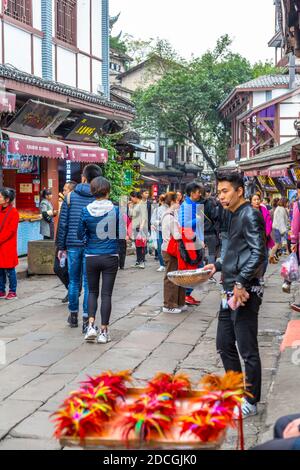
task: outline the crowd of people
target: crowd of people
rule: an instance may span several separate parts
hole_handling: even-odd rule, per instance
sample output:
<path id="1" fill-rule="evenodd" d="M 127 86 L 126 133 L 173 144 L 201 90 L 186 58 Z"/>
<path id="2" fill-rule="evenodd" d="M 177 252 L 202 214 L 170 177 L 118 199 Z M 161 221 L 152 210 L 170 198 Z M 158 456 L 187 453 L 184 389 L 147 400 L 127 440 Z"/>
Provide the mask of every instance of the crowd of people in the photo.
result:
<path id="1" fill-rule="evenodd" d="M 195 298 L 192 290 L 177 286 L 169 280 L 168 275 L 171 271 L 185 271 L 200 268 L 209 271 L 210 282 L 216 283 L 214 273 L 221 272 L 222 295 L 217 328 L 216 346 L 225 370 L 242 371 L 241 358 L 244 364 L 249 395 L 243 400 L 242 411 L 244 417 L 255 415 L 261 394 L 261 364 L 257 337 L 258 331 L 258 315 L 263 296 L 264 277 L 269 263 L 277 263 L 283 252 L 298 252 L 300 231 L 300 203 L 296 200 L 290 209 L 286 199 L 263 200 L 260 193 L 253 194 L 249 201 L 245 199 L 243 178 L 239 173 L 217 174 L 215 196 L 197 180 L 186 185 L 185 194 L 170 191 L 160 195 L 158 201 L 150 202 L 149 192 L 145 190 L 132 192 L 128 201 L 111 202 L 110 197 L 111 183 L 103 177 L 100 167 L 96 165 L 87 165 L 83 170 L 81 183 L 67 182 L 64 187 L 63 202 L 60 209 L 56 238 L 55 271 L 67 289 L 67 296 L 63 301 L 69 303 L 68 325 L 76 329 L 79 325 L 79 296 L 83 296 L 82 331 L 87 342 L 106 343 L 110 341 L 109 325 L 112 308 L 112 296 L 118 269 L 124 269 L 127 241 L 132 240 L 136 249 L 136 262 L 132 267 L 145 270 L 147 254 L 151 245 L 155 250 L 155 256 L 159 264 L 157 271 L 164 272 L 162 312 L 169 314 L 179 314 L 191 306 L 199 305 L 199 299 Z M 16 238 L 19 215 L 13 205 L 15 195 L 13 190 L 5 188 L 0 191 L 0 297 L 8 299 L 16 297 L 17 284 L 15 270 L 17 262 Z M 44 189 L 40 206 L 41 214 L 41 233 L 45 240 L 54 239 L 54 218 L 58 215 L 51 204 L 52 192 Z M 101 328 L 95 325 L 100 295 Z M 7 279 L 10 291 L 6 294 Z M 297 194 L 300 200 L 300 183 Z"/>

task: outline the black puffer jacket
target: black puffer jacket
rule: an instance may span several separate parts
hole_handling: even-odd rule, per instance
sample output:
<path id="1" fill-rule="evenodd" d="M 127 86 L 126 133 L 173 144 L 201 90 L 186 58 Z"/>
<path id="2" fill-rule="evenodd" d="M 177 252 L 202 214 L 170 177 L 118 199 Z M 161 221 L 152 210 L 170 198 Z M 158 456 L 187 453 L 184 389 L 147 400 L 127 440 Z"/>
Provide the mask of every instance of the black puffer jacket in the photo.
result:
<path id="1" fill-rule="evenodd" d="M 223 282 L 223 286 L 226 291 L 233 290 L 235 282 L 239 282 L 247 288 L 258 283 L 257 281 L 262 277 L 264 264 L 266 257 L 265 223 L 260 211 L 253 209 L 250 203 L 243 203 L 232 215 L 229 231 L 229 238 L 227 251 L 222 264 L 216 263 L 216 267 L 217 271 L 222 271 Z"/>

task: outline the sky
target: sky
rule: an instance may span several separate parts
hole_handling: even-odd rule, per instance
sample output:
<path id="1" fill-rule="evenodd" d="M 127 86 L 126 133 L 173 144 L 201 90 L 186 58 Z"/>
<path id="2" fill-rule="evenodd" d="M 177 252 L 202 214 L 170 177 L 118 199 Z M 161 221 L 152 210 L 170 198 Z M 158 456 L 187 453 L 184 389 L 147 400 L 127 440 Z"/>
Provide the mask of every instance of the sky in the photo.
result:
<path id="1" fill-rule="evenodd" d="M 208 49 L 214 48 L 217 38 L 226 33 L 234 40 L 232 50 L 241 54 L 253 63 L 259 60 L 274 59 L 275 55 L 275 48 L 269 48 L 267 44 L 274 34 L 275 29 L 275 8 L 272 0 L 132 0 L 109 0 L 111 17 L 120 12 L 120 18 L 113 30 L 113 35 L 117 35 L 121 30 L 133 36 L 137 39 L 159 38 L 169 40 L 177 52 L 185 58 L 190 58 L 192 54 L 199 56 Z"/>

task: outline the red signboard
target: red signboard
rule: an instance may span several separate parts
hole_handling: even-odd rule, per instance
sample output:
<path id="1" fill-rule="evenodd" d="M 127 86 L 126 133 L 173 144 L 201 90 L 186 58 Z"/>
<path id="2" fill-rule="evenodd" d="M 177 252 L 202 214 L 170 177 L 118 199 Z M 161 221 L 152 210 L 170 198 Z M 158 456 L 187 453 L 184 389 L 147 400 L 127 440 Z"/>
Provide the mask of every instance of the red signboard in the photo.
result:
<path id="1" fill-rule="evenodd" d="M 89 147 L 73 145 L 68 145 L 68 158 L 72 161 L 82 162 L 97 163 L 106 163 L 108 159 L 108 150 L 97 147 Z"/>
<path id="2" fill-rule="evenodd" d="M 158 184 L 154 184 L 153 186 L 152 184 L 152 193 L 153 197 L 157 197 L 158 195 Z"/>
<path id="3" fill-rule="evenodd" d="M 52 158 L 57 158 L 66 159 L 66 145 L 45 139 L 30 139 L 15 137 L 10 136 L 8 148 L 8 152 L 12 154 L 27 155 Z"/>
<path id="4" fill-rule="evenodd" d="M 245 176 L 249 177 L 253 177 L 258 176 L 258 170 L 249 170 L 244 172 Z"/>
<path id="5" fill-rule="evenodd" d="M 15 112 L 16 99 L 16 95 L 15 94 L 4 91 L 0 91 L 0 112 L 6 112 L 11 113 Z"/>
<path id="6" fill-rule="evenodd" d="M 272 167 L 269 171 L 268 177 L 269 176 L 273 178 L 276 177 L 284 177 L 288 176 L 288 170 L 286 168 L 276 169 L 272 169 Z"/>

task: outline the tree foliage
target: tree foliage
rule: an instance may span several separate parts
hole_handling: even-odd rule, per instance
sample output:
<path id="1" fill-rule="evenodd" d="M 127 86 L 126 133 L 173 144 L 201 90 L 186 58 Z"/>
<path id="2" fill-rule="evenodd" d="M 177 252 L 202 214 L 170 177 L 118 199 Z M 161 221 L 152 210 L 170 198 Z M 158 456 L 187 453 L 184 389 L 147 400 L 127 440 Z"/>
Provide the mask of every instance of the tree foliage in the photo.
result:
<path id="1" fill-rule="evenodd" d="M 108 150 L 108 161 L 104 167 L 103 176 L 109 180 L 111 184 L 111 192 L 110 197 L 114 202 L 118 202 L 122 196 L 129 196 L 130 192 L 136 189 L 139 183 L 140 175 L 134 168 L 134 162 L 130 160 L 124 160 L 121 164 L 117 160 L 118 153 L 115 146 L 121 136 L 120 134 L 116 134 L 112 135 L 105 135 L 100 137 L 99 146 Z M 132 183 L 129 187 L 124 185 L 125 173 L 126 169 L 132 172 Z"/>
<path id="2" fill-rule="evenodd" d="M 149 135 L 149 132 L 163 132 L 170 138 L 179 143 L 189 141 L 198 147 L 211 168 L 215 170 L 214 156 L 218 156 L 221 161 L 225 159 L 229 138 L 228 124 L 221 119 L 218 109 L 221 103 L 234 87 L 255 77 L 259 70 L 264 72 L 270 64 L 265 67 L 261 63 L 252 67 L 249 61 L 240 55 L 230 50 L 231 40 L 227 34 L 218 40 L 214 50 L 208 51 L 199 58 L 194 58 L 189 62 L 182 60 L 178 62 L 176 67 L 170 67 L 159 81 L 144 90 L 138 90 L 133 97 L 137 110 L 137 117 L 134 124 L 137 129 Z"/>

